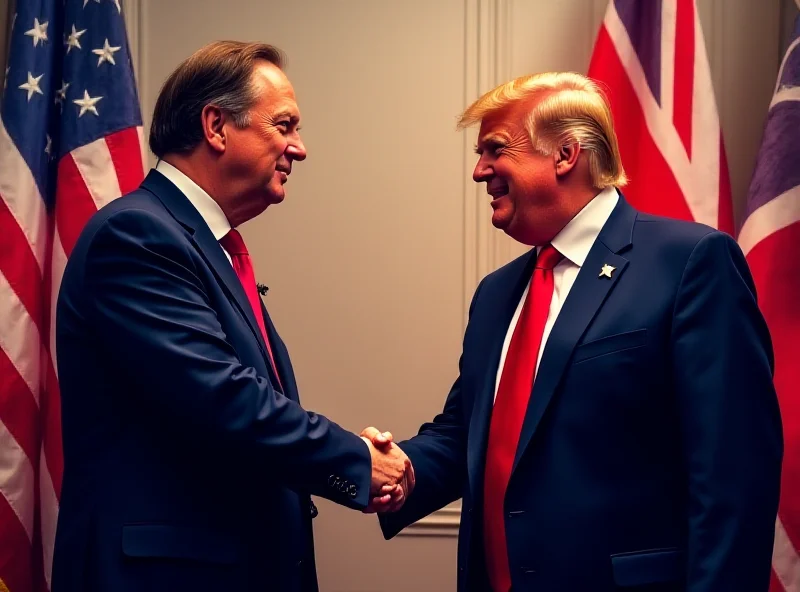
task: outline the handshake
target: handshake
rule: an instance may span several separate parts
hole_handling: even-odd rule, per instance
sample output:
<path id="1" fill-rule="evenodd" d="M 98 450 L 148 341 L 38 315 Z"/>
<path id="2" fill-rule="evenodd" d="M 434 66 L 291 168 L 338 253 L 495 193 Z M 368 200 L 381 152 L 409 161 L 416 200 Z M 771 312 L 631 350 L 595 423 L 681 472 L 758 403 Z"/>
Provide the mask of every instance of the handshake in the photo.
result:
<path id="1" fill-rule="evenodd" d="M 370 494 L 371 500 L 364 513 L 377 513 L 393 512 L 400 509 L 414 489 L 415 481 L 414 469 L 407 455 L 394 443 L 391 432 L 379 432 L 375 427 L 367 427 L 359 434 L 369 447 L 372 464 L 372 474 Z"/>

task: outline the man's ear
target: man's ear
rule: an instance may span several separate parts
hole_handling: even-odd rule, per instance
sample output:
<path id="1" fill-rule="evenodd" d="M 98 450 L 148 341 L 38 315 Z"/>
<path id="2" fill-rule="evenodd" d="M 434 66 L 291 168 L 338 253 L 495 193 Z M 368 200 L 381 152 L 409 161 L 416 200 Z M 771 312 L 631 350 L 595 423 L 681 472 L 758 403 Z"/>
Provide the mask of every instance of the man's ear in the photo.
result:
<path id="1" fill-rule="evenodd" d="M 204 139 L 212 149 L 220 153 L 224 152 L 226 148 L 226 130 L 227 116 L 218 106 L 208 104 L 204 107 L 201 113 L 201 122 Z"/>
<path id="2" fill-rule="evenodd" d="M 555 154 L 555 159 L 556 175 L 561 176 L 565 175 L 574 168 L 578 160 L 581 150 L 579 142 L 562 145 Z"/>

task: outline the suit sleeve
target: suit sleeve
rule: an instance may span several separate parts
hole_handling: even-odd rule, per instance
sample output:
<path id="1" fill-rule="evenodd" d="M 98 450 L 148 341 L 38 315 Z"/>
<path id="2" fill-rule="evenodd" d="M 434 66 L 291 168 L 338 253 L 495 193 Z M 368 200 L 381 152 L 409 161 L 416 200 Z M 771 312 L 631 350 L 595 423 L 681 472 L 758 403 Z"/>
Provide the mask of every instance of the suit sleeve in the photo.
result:
<path id="1" fill-rule="evenodd" d="M 764 592 L 768 589 L 783 448 L 781 420 L 773 380 L 773 354 L 769 332 L 757 304 L 754 284 L 746 261 L 737 244 L 727 234 L 713 232 L 700 239 L 686 265 L 677 296 L 673 320 L 672 347 L 675 383 L 688 476 L 688 502 L 687 591 L 692 592 L 725 592 L 733 590 Z"/>
<path id="2" fill-rule="evenodd" d="M 112 215 L 93 235 L 87 251 L 83 281 L 88 323 L 102 345 L 114 351 L 114 360 L 135 371 L 135 380 L 142 385 L 139 404 L 160 415 L 188 437 L 215 441 L 235 454 L 244 454 L 263 461 L 263 469 L 290 488 L 320 496 L 359 510 L 368 504 L 371 479 L 371 461 L 368 447 L 360 438 L 320 415 L 305 411 L 300 405 L 272 389 L 268 380 L 241 363 L 225 335 L 201 281 L 195 273 L 196 249 L 183 235 L 141 210 L 123 210 Z"/>
<path id="3" fill-rule="evenodd" d="M 442 412 L 430 422 L 422 425 L 417 435 L 406 441 L 399 443 L 400 448 L 408 455 L 414 468 L 416 480 L 415 489 L 399 512 L 378 516 L 385 539 L 390 539 L 406 527 L 460 498 L 467 480 L 467 428 L 462 404 L 461 379 L 463 354 L 459 362 L 459 376 L 448 394 Z M 480 284 L 470 307 L 470 317 L 480 290 Z"/>

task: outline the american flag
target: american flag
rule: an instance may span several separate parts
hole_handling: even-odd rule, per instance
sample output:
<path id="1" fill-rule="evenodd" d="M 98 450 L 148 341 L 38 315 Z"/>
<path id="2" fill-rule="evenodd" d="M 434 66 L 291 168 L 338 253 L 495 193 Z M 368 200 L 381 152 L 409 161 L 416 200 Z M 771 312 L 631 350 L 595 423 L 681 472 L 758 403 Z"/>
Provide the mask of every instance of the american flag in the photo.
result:
<path id="1" fill-rule="evenodd" d="M 120 0 L 20 0 L 13 16 L 8 64 L 0 114 L 0 352 L 0 591 L 31 592 L 49 587 L 59 496 L 63 473 L 57 358 L 54 346 L 54 306 L 64 267 L 84 223 L 100 206 L 138 186 L 144 175 L 145 158 L 141 117 Z"/>
<path id="2" fill-rule="evenodd" d="M 780 403 L 784 432 L 784 455 L 781 494 L 774 547 L 772 591 L 800 592 L 800 438 L 800 369 L 798 365 L 800 326 L 800 16 L 795 22 L 792 41 L 783 59 L 747 199 L 744 221 L 739 234 L 739 243 L 748 260 L 756 285 L 760 307 L 769 326 L 775 353 L 775 383 Z"/>
<path id="3" fill-rule="evenodd" d="M 611 0 L 597 38 L 588 73 L 590 77 L 602 83 L 609 95 L 623 162 L 631 182 L 625 189 L 626 198 L 638 209 L 655 214 L 704 223 L 732 234 L 734 230 L 729 174 L 704 40 L 694 0 Z"/>

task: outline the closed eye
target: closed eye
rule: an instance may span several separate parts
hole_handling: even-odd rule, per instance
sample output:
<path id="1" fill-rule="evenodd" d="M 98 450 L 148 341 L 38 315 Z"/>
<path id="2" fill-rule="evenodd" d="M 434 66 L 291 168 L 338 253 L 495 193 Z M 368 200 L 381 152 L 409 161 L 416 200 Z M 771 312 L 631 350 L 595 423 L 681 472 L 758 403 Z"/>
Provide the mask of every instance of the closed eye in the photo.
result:
<path id="1" fill-rule="evenodd" d="M 503 144 L 492 142 L 485 144 L 485 148 L 489 150 L 491 154 L 497 155 L 501 154 L 505 147 Z M 485 152 L 483 147 L 476 146 L 474 150 L 476 154 L 481 155 Z"/>

